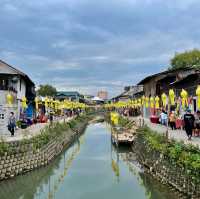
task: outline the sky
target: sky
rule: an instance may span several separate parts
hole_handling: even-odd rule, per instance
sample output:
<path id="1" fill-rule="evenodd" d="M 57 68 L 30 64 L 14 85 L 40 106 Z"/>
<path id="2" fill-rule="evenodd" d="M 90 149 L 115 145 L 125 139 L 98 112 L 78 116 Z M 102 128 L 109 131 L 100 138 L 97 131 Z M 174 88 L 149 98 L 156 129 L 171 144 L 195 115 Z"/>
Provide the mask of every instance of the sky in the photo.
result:
<path id="1" fill-rule="evenodd" d="M 0 0 L 1 4 L 0 9 L 0 59 L 28 74 L 37 85 L 46 83 L 54 85 L 58 90 L 65 91 L 69 91 L 76 90 L 84 94 L 89 94 L 96 95 L 98 90 L 107 90 L 110 97 L 118 94 L 122 91 L 124 86 L 137 84 L 140 80 L 147 76 L 164 70 L 168 68 L 170 64 L 170 60 L 176 52 L 181 52 L 196 48 L 200 48 L 200 0 L 33 0 Z"/>

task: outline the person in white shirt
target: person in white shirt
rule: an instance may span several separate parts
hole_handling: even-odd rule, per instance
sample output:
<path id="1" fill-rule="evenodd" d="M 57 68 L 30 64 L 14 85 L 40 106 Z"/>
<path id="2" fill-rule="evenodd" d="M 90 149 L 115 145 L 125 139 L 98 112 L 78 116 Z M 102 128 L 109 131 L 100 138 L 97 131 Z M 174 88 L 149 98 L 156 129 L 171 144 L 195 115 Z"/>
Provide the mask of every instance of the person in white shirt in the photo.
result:
<path id="1" fill-rule="evenodd" d="M 161 124 L 167 126 L 168 117 L 166 112 L 163 110 L 162 111 L 160 115 L 160 120 Z"/>

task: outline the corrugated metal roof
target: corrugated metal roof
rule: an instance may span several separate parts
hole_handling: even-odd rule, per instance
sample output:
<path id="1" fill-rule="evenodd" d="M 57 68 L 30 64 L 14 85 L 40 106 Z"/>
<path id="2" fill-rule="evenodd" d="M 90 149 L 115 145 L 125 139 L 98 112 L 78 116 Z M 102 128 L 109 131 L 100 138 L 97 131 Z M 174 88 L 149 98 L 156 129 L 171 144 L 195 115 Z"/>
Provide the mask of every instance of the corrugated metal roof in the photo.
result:
<path id="1" fill-rule="evenodd" d="M 182 71 L 197 70 L 195 68 L 191 68 L 187 67 L 189 68 L 180 69 L 168 70 L 155 74 L 148 76 L 139 82 L 138 85 L 142 85 L 147 82 L 154 78 L 162 75 L 166 75 L 172 73 L 170 74 L 175 73 L 181 71 Z"/>

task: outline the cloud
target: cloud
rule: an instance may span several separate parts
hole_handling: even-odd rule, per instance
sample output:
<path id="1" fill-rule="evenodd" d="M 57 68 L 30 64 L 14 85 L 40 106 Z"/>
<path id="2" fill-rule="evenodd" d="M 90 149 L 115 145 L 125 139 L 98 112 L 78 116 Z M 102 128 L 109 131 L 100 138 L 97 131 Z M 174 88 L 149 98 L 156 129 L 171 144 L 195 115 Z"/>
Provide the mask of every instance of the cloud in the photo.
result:
<path id="1" fill-rule="evenodd" d="M 196 0 L 185 1 L 179 0 L 170 1 L 156 0 L 112 0 L 108 1 L 104 0 L 99 1 L 85 0 L 76 1 L 72 0 L 60 0 L 56 1 L 52 0 L 35 1 L 15 0 L 2 0 L 0 9 L 1 15 L 0 22 L 1 26 L 0 37 L 0 58 L 17 67 L 27 73 L 37 84 L 47 83 L 51 83 L 57 86 L 59 90 L 76 90 L 96 94 L 97 90 L 105 89 L 109 91 L 111 95 L 115 95 L 121 91 L 125 85 L 130 85 L 135 84 L 147 75 L 161 71 L 165 69 L 169 66 L 171 57 L 177 52 L 200 47 L 199 28 L 200 24 L 199 17 L 200 2 Z"/>

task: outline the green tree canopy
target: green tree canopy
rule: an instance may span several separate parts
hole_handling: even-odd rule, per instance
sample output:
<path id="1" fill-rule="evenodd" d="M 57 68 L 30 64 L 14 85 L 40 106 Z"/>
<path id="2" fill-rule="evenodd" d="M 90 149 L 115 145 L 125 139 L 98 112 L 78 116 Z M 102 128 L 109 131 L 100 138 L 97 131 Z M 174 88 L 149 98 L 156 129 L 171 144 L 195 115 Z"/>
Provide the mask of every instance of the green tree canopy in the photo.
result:
<path id="1" fill-rule="evenodd" d="M 196 68 L 200 68 L 200 50 L 195 49 L 190 51 L 186 51 L 183 53 L 176 53 L 174 57 L 171 60 L 171 68 L 169 69 L 189 68 L 187 67 Z"/>
<path id="2" fill-rule="evenodd" d="M 56 88 L 50 85 L 46 84 L 47 85 L 40 85 L 38 91 L 37 89 L 37 94 L 44 97 L 46 96 L 50 96 L 51 97 L 55 96 L 57 92 Z"/>

